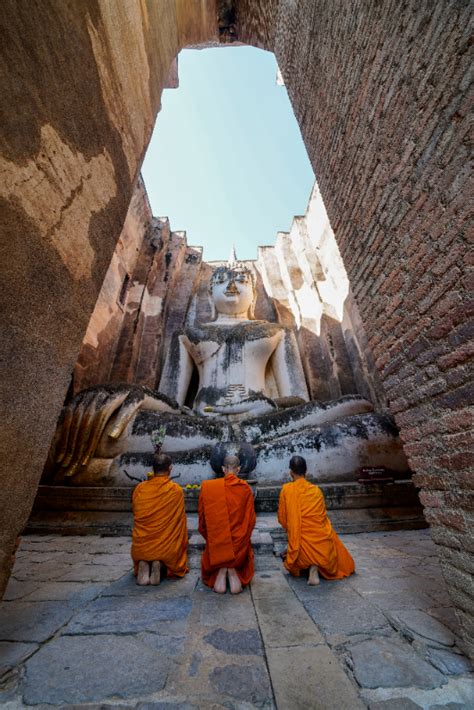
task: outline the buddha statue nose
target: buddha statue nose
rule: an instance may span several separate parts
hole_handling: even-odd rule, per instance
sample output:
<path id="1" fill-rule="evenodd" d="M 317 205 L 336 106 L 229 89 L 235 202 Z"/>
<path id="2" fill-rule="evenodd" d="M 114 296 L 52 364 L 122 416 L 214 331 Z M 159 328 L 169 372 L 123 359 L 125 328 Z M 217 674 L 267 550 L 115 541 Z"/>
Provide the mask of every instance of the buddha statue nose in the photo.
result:
<path id="1" fill-rule="evenodd" d="M 238 295 L 239 291 L 235 283 L 235 279 L 231 279 L 226 289 L 225 293 L 229 295 Z"/>

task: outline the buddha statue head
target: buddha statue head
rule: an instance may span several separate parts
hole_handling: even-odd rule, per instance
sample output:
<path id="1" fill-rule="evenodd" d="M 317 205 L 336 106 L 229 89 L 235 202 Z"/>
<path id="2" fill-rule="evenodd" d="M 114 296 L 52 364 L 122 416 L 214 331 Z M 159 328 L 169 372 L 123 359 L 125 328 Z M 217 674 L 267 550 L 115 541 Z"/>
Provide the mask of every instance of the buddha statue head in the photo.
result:
<path id="1" fill-rule="evenodd" d="M 256 296 L 256 286 L 254 273 L 244 264 L 236 260 L 234 249 L 227 264 L 217 267 L 212 275 L 209 288 L 216 315 L 221 315 L 229 317 L 254 319 L 254 307 Z"/>

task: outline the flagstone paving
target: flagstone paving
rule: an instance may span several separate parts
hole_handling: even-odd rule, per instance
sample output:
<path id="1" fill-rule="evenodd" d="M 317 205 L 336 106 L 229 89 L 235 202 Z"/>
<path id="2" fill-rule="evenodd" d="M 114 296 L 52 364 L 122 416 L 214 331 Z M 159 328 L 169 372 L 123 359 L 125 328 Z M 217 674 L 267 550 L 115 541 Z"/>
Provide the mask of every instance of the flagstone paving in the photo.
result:
<path id="1" fill-rule="evenodd" d="M 358 573 L 349 579 L 308 587 L 305 580 L 287 577 L 267 538 L 257 545 L 256 574 L 250 589 L 238 596 L 214 594 L 199 582 L 199 550 L 191 550 L 191 571 L 184 580 L 166 580 L 158 587 L 137 588 L 130 570 L 128 538 L 36 536 L 24 536 L 0 612 L 0 704 L 7 709 L 61 707 L 102 709 L 183 710 L 212 709 L 243 710 L 254 708 L 285 710 L 308 708 L 403 710 L 450 708 L 474 708 L 474 680 L 468 659 L 461 652 L 456 618 L 441 575 L 436 553 L 427 530 L 341 536 L 356 560 Z"/>

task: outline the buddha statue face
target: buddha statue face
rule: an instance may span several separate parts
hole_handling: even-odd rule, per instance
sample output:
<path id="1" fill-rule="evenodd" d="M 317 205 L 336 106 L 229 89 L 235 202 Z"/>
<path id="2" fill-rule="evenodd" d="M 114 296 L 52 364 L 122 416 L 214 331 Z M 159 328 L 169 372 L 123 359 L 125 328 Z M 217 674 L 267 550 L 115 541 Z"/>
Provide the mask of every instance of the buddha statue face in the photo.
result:
<path id="1" fill-rule="evenodd" d="M 231 267 L 218 267 L 215 271 L 211 280 L 210 289 L 213 302 L 217 313 L 229 316 L 247 314 L 251 317 L 251 308 L 255 299 L 255 287 L 253 275 L 250 270 L 243 266 L 238 264 Z"/>

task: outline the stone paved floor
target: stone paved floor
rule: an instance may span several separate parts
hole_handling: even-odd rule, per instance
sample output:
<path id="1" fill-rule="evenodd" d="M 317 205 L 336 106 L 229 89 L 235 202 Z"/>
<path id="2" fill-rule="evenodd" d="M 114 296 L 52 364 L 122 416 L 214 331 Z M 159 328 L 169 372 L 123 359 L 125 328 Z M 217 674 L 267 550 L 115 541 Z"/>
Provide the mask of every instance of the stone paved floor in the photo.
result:
<path id="1" fill-rule="evenodd" d="M 45 707 L 169 709 L 222 708 L 243 710 L 256 707 L 289 710 L 308 708 L 414 710 L 418 708 L 474 708 L 474 683 L 468 662 L 458 648 L 456 619 L 439 570 L 435 551 L 426 530 L 342 536 L 356 560 L 358 573 L 349 579 L 309 588 L 303 579 L 290 579 L 283 573 L 279 559 L 265 552 L 256 556 L 256 575 L 251 588 L 238 597 L 216 595 L 199 583 L 199 555 L 192 554 L 190 574 L 182 581 L 166 581 L 158 587 L 137 588 L 130 572 L 129 540 L 125 538 L 30 536 L 23 539 L 4 602 L 0 605 L 0 704 L 6 708 Z"/>

